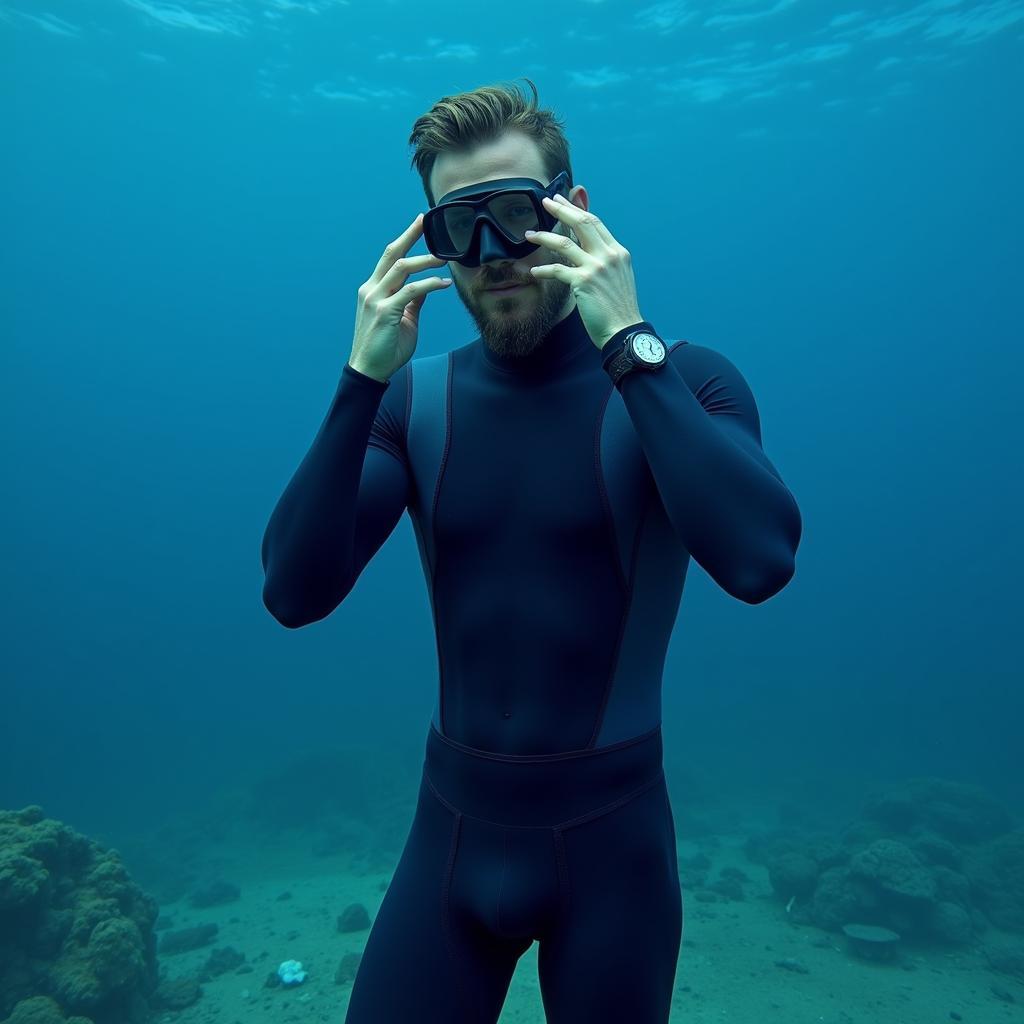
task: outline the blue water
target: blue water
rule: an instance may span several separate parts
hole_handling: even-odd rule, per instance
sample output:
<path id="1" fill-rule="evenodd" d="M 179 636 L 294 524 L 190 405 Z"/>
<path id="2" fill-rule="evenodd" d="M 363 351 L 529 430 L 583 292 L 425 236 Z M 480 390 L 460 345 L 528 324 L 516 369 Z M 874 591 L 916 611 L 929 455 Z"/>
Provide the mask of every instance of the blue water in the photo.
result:
<path id="1" fill-rule="evenodd" d="M 1024 807 L 1020 590 L 1024 577 L 1021 454 L 1024 3 L 940 1 L 898 4 L 739 0 L 715 3 L 519 3 L 491 23 L 482 6 L 287 0 L 199 2 L 0 0 L 0 110 L 5 128 L 0 173 L 4 467 L 3 703 L 0 713 L 0 807 L 35 804 L 84 831 L 113 838 L 187 814 L 215 794 L 339 744 L 361 743 L 387 772 L 390 758 L 416 762 L 435 700 L 437 665 L 426 592 L 407 516 L 334 615 L 301 631 L 285 631 L 262 607 L 259 544 L 271 510 L 318 428 L 350 351 L 356 294 L 385 245 L 427 206 L 406 145 L 413 121 L 443 95 L 528 75 L 567 126 L 576 183 L 586 185 L 593 209 L 632 253 L 642 313 L 665 335 L 716 347 L 741 369 L 759 402 L 765 450 L 799 501 L 805 529 L 793 581 L 765 605 L 743 606 L 692 566 L 664 675 L 664 726 L 669 769 L 711 798 L 804 806 L 840 823 L 879 785 L 925 774 L 980 785 L 1018 811 Z M 447 351 L 476 335 L 454 290 L 428 297 L 417 354 Z M 684 829 L 687 790 L 674 794 Z"/>

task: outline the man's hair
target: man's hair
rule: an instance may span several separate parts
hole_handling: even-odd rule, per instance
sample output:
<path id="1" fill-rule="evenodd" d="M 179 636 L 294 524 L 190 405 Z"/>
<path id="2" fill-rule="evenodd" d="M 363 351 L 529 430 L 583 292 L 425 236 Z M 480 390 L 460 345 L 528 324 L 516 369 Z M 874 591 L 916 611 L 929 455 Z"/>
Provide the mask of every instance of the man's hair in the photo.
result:
<path id="1" fill-rule="evenodd" d="M 573 186 L 568 142 L 563 132 L 563 125 L 550 110 L 537 108 L 537 88 L 531 80 L 525 78 L 534 96 L 529 103 L 517 87 L 510 84 L 483 86 L 468 92 L 442 98 L 425 114 L 416 120 L 408 143 L 415 148 L 412 164 L 420 174 L 428 203 L 432 206 L 436 203 L 430 187 L 430 175 L 438 155 L 443 152 L 464 150 L 494 141 L 507 132 L 516 131 L 531 137 L 537 143 L 549 181 L 564 169 L 569 175 L 569 187 Z"/>

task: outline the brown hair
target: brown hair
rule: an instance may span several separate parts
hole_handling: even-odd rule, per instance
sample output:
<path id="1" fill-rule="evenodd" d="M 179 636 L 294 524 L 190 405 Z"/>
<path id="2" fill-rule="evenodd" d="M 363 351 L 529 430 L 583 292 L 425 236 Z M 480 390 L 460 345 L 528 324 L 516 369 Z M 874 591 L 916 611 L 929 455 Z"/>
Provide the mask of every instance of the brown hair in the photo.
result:
<path id="1" fill-rule="evenodd" d="M 534 96 L 529 103 L 517 87 L 507 84 L 485 86 L 453 96 L 442 97 L 428 112 L 416 119 L 408 144 L 415 147 L 412 164 L 420 174 L 427 199 L 431 206 L 436 203 L 428 181 L 437 157 L 442 152 L 467 148 L 496 140 L 507 131 L 519 131 L 534 139 L 540 150 L 549 181 L 564 169 L 569 174 L 569 188 L 573 186 L 568 142 L 563 132 L 563 125 L 550 110 L 537 108 L 537 88 L 531 80 L 525 78 Z"/>

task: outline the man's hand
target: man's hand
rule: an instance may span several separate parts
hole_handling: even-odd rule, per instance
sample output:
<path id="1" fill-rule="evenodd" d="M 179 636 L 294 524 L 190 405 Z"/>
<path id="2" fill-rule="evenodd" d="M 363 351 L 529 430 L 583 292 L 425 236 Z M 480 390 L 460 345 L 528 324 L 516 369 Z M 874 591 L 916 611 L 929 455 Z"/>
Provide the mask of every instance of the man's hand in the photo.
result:
<path id="1" fill-rule="evenodd" d="M 554 278 L 571 286 L 584 325 L 599 351 L 617 331 L 645 320 L 639 310 L 630 254 L 611 234 L 601 220 L 592 213 L 579 208 L 559 194 L 553 199 L 544 196 L 545 208 L 576 233 L 580 245 L 565 235 L 544 231 L 527 231 L 526 236 L 530 241 L 556 253 L 571 264 L 556 263 L 534 266 L 530 270 L 535 278 Z"/>

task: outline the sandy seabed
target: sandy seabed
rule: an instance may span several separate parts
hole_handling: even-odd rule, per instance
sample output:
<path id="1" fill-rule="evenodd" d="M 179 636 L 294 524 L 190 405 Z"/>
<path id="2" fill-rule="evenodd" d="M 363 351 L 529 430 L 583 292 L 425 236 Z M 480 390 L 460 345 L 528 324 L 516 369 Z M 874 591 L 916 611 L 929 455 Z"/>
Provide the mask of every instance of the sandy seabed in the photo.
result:
<path id="1" fill-rule="evenodd" d="M 685 921 L 670 1022 L 752 1024 L 932 1024 L 960 1019 L 965 1024 L 1024 1024 L 1024 984 L 991 971 L 979 949 L 905 951 L 897 965 L 866 964 L 849 956 L 843 937 L 791 921 L 770 886 L 766 869 L 747 860 L 742 849 L 745 836 L 718 835 L 700 843 L 680 841 L 677 848 L 682 859 L 702 851 L 712 858 L 714 870 L 736 865 L 748 876 L 744 901 L 701 902 L 684 888 Z M 176 929 L 214 920 L 220 927 L 216 943 L 199 950 L 160 958 L 170 978 L 197 973 L 215 947 L 231 946 L 245 955 L 251 973 L 229 972 L 203 984 L 203 998 L 185 1010 L 161 1014 L 157 1019 L 166 1024 L 279 1024 L 326 1021 L 343 1024 L 352 982 L 336 984 L 335 971 L 344 954 L 362 951 L 369 932 L 340 933 L 336 918 L 351 903 L 362 903 L 373 920 L 390 878 L 390 871 L 360 874 L 336 865 L 342 858 L 315 858 L 298 850 L 293 836 L 291 842 L 218 848 L 216 862 L 221 875 L 242 887 L 240 901 L 199 911 L 184 902 L 161 907 Z M 498 1024 L 545 1024 L 537 975 L 538 944 L 534 943 L 518 963 Z M 264 982 L 283 960 L 300 960 L 309 976 L 300 986 L 267 988 Z M 796 961 L 807 973 L 779 966 L 778 961 Z"/>

